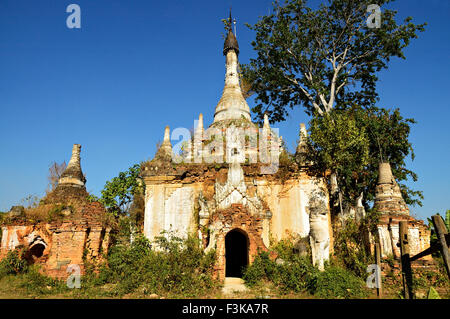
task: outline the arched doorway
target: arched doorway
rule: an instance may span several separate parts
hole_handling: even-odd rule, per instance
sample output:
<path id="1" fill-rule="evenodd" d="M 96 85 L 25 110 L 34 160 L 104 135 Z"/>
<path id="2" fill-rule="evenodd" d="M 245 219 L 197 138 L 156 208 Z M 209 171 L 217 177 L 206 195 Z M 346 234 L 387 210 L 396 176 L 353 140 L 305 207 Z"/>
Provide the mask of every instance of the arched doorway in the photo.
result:
<path id="1" fill-rule="evenodd" d="M 226 261 L 225 274 L 226 277 L 242 277 L 243 273 L 243 269 L 248 265 L 248 239 L 247 234 L 243 231 L 239 229 L 234 229 L 227 233 L 225 237 L 225 257 Z"/>
<path id="2" fill-rule="evenodd" d="M 31 247 L 29 251 L 32 257 L 33 256 L 34 258 L 38 258 L 42 257 L 43 253 L 45 249 L 45 246 L 41 243 L 37 243 Z"/>

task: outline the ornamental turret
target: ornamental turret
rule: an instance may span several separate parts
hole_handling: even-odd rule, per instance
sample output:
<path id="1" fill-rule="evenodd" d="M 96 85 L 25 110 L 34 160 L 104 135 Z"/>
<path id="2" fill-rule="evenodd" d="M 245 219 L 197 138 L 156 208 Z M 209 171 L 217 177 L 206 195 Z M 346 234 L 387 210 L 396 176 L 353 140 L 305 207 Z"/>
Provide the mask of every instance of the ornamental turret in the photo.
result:
<path id="1" fill-rule="evenodd" d="M 223 53 L 226 57 L 226 67 L 225 84 L 222 96 L 216 107 L 214 117 L 214 123 L 225 120 L 243 119 L 251 120 L 250 111 L 249 107 L 243 96 L 240 85 L 238 70 L 238 62 L 239 46 L 236 37 L 231 28 L 232 23 L 231 12 L 229 20 L 230 25 L 224 45 Z"/>

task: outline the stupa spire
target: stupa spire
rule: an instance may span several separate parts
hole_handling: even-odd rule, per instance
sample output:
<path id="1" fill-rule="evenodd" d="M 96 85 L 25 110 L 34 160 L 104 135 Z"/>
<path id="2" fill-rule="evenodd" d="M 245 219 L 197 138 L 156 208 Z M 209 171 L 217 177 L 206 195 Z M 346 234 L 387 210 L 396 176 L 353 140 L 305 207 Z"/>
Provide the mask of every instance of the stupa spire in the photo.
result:
<path id="1" fill-rule="evenodd" d="M 170 127 L 166 125 L 164 133 L 164 138 L 162 143 L 157 153 L 158 156 L 172 156 L 172 146 L 170 140 Z"/>
<path id="2" fill-rule="evenodd" d="M 264 113 L 264 115 L 263 130 L 264 130 L 269 132 L 270 130 L 270 126 L 268 117 L 267 113 Z"/>
<path id="3" fill-rule="evenodd" d="M 204 114 L 200 113 L 199 116 L 197 127 L 195 131 L 195 134 L 201 134 L 203 135 L 204 130 L 203 119 L 203 115 Z"/>
<path id="4" fill-rule="evenodd" d="M 62 174 L 58 182 L 58 186 L 66 186 L 85 187 L 86 180 L 82 172 L 81 167 L 80 159 L 81 145 L 79 144 L 74 144 L 73 146 L 71 158 L 66 168 Z"/>
<path id="5" fill-rule="evenodd" d="M 251 120 L 250 111 L 249 107 L 243 96 L 240 85 L 238 69 L 238 62 L 239 46 L 236 37 L 232 30 L 232 22 L 233 22 L 230 9 L 229 25 L 228 32 L 224 45 L 223 53 L 226 57 L 226 67 L 225 84 L 222 96 L 218 104 L 217 104 L 214 116 L 214 122 L 222 121 L 223 120 L 243 119 Z"/>

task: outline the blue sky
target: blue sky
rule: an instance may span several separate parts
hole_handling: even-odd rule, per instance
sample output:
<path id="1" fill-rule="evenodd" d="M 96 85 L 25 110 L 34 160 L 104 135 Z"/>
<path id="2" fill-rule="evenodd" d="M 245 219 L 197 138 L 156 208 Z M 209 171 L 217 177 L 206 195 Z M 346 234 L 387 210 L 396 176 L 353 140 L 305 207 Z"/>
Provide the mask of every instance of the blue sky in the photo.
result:
<path id="1" fill-rule="evenodd" d="M 48 168 L 51 162 L 69 160 L 73 142 L 82 144 L 82 168 L 87 177 L 87 190 L 98 196 L 106 181 L 134 164 L 153 157 L 156 143 L 162 139 L 165 126 L 191 128 L 201 111 L 205 116 L 205 126 L 211 123 L 215 107 L 221 95 L 224 79 L 223 26 L 219 19 L 227 17 L 230 4 L 238 21 L 237 36 L 241 50 L 240 61 L 245 63 L 255 56 L 250 44 L 255 35 L 243 25 L 247 22 L 253 24 L 271 8 L 271 0 L 220 1 L 78 0 L 0 0 L 0 211 L 5 211 L 29 194 L 43 196 L 47 185 Z M 450 209 L 449 130 L 450 104 L 447 96 L 450 85 L 450 0 L 398 0 L 391 7 L 399 10 L 399 17 L 413 16 L 416 23 L 428 22 L 427 30 L 406 49 L 406 60 L 394 59 L 388 71 L 380 73 L 379 91 L 381 96 L 380 107 L 399 107 L 404 116 L 415 118 L 419 123 L 412 128 L 411 139 L 416 151 L 416 159 L 407 165 L 419 175 L 419 181 L 410 185 L 425 192 L 424 207 L 411 207 L 412 215 L 422 218 Z M 292 150 L 297 139 L 299 123 L 309 121 L 300 107 L 283 123 L 275 124 Z M 66 7 L 73 2 L 81 6 L 81 29 L 67 29 L 66 24 Z"/>

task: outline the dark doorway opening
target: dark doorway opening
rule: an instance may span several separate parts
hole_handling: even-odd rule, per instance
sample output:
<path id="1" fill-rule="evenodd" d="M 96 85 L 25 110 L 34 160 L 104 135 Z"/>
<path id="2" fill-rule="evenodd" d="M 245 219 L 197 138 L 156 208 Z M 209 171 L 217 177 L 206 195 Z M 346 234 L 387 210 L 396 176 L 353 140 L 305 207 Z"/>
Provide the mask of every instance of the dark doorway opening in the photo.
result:
<path id="1" fill-rule="evenodd" d="M 43 253 L 45 249 L 45 246 L 39 242 L 31 247 L 29 251 L 32 257 L 38 258 L 42 257 Z"/>
<path id="2" fill-rule="evenodd" d="M 244 268 L 248 265 L 248 239 L 245 233 L 240 230 L 236 229 L 229 232 L 225 237 L 225 243 L 226 273 L 226 277 L 242 277 Z"/>

